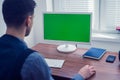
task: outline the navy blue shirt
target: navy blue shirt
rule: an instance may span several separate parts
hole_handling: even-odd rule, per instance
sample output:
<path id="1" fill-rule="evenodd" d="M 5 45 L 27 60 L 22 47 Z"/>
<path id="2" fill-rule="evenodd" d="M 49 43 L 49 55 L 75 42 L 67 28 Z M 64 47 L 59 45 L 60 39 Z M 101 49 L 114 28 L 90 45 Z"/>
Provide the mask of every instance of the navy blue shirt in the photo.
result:
<path id="1" fill-rule="evenodd" d="M 27 56 L 26 57 L 26 52 L 24 55 L 23 51 L 24 53 L 28 48 L 26 44 L 21 40 L 13 36 L 6 34 L 1 37 L 0 38 L 0 80 L 21 80 L 21 76 L 20 73 L 23 63 L 24 63 Z"/>
<path id="2" fill-rule="evenodd" d="M 6 78 L 8 77 L 8 78 L 12 76 L 14 78 L 16 76 L 16 72 L 19 75 L 19 74 L 21 75 L 17 77 L 21 77 L 18 79 L 11 79 L 14 80 L 54 80 L 51 75 L 51 71 L 44 59 L 44 58 L 40 53 L 36 52 L 31 53 L 25 60 L 23 64 L 22 63 L 20 67 L 17 66 L 17 69 L 21 69 L 20 70 L 16 70 L 16 64 L 18 65 L 19 63 L 19 59 L 23 60 L 22 59 L 22 57 L 19 57 L 22 52 L 26 49 L 28 48 L 25 42 L 22 40 L 13 36 L 9 35 L 5 34 L 7 35 L 2 36 L 0 39 L 0 70 L 1 74 L 0 72 L 0 77 L 2 77 L 4 78 L 0 78 L 2 80 L 10 80 Z M 72 80 L 84 80 L 82 76 L 78 74 L 76 74 L 73 78 Z"/>

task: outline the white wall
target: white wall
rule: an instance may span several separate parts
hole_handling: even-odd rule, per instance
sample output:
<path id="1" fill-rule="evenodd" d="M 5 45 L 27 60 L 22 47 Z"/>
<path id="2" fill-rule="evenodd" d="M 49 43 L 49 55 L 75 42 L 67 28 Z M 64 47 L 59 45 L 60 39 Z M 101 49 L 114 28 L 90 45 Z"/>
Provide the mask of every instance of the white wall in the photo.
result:
<path id="1" fill-rule="evenodd" d="M 103 48 L 107 50 L 107 51 L 118 52 L 120 49 L 120 43 L 118 42 L 113 42 L 109 41 L 111 42 L 107 41 L 102 41 L 92 40 L 91 45 L 86 45 L 78 44 L 78 47 L 83 48 L 88 48 L 92 47 Z"/>
<path id="2" fill-rule="evenodd" d="M 6 27 L 4 26 L 6 26 L 3 20 L 2 11 L 2 4 L 3 0 L 1 0 L 0 3 L 0 36 L 1 36 L 5 33 Z"/>
<path id="3" fill-rule="evenodd" d="M 35 15 L 33 27 L 34 29 L 34 45 L 43 41 L 43 23 L 42 18 L 43 20 L 42 15 L 44 11 L 45 13 L 46 9 L 46 0 L 36 0 L 37 6 L 35 10 Z"/>
<path id="4" fill-rule="evenodd" d="M 77 47 L 80 48 L 85 48 L 89 49 L 91 47 L 102 48 L 108 50 L 106 51 L 118 52 L 120 49 L 120 42 L 116 42 L 106 41 L 92 40 L 91 43 L 92 44 L 85 44 L 77 43 Z M 65 42 L 62 42 L 58 41 L 60 42 L 56 41 L 42 41 L 41 39 L 41 43 L 54 44 L 60 45 L 61 44 L 65 44 Z M 69 44 L 69 43 L 68 42 L 68 44 Z M 73 44 L 73 43 L 72 42 L 72 44 Z"/>

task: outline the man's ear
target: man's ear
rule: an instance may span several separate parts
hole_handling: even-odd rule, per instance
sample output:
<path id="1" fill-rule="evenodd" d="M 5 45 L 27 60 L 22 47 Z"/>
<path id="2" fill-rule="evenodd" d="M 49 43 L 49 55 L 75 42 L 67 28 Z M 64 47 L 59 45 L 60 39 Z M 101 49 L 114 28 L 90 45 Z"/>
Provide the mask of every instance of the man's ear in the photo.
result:
<path id="1" fill-rule="evenodd" d="M 32 16 L 28 16 L 26 19 L 25 23 L 26 27 L 30 27 L 32 23 Z"/>
<path id="2" fill-rule="evenodd" d="M 32 16 L 28 16 L 26 19 L 25 23 L 25 27 L 23 28 L 26 28 L 25 36 L 28 36 L 31 30 L 32 24 Z"/>

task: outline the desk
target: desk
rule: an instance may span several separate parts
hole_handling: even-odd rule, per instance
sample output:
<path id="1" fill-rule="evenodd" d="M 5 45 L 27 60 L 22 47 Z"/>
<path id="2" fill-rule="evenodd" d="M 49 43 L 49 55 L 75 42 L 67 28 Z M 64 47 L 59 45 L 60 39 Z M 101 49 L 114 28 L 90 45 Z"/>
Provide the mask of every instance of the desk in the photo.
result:
<path id="1" fill-rule="evenodd" d="M 88 50 L 84 48 L 78 48 L 75 52 L 71 53 L 66 53 L 68 54 L 58 52 L 56 48 L 57 48 L 57 45 L 45 44 L 40 43 L 35 46 L 31 48 L 35 50 L 36 50 L 41 53 L 44 57 L 48 58 L 59 59 L 65 59 L 65 62 L 62 68 L 60 69 L 55 68 L 51 68 L 52 70 L 52 75 L 56 77 L 59 77 L 60 80 L 65 80 L 61 78 L 66 78 L 66 80 L 72 78 L 79 70 L 81 68 L 85 65 L 88 64 L 95 66 L 96 70 L 97 71 L 95 75 L 89 79 L 87 80 L 120 80 L 120 70 L 118 57 L 118 53 L 116 52 L 111 52 L 107 51 L 107 52 L 99 61 L 86 58 L 83 58 L 82 55 Z M 109 54 L 115 55 L 116 57 L 116 59 L 114 63 L 109 63 L 105 62 L 106 58 Z"/>

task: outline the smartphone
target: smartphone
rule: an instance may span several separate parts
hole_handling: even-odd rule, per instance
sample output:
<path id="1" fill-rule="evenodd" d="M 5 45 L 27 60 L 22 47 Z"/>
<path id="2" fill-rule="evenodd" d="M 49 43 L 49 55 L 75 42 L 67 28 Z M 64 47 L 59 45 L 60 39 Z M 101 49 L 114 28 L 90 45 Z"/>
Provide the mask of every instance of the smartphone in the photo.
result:
<path id="1" fill-rule="evenodd" d="M 107 62 L 113 63 L 115 61 L 116 57 L 117 56 L 109 55 L 108 56 L 106 59 L 106 63 Z"/>
<path id="2" fill-rule="evenodd" d="M 119 54 L 118 58 L 119 56 L 119 62 L 120 60 L 120 50 L 118 54 Z"/>

